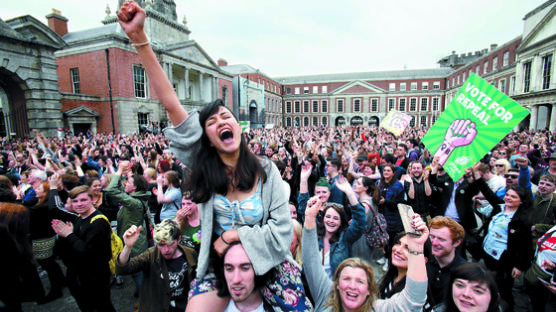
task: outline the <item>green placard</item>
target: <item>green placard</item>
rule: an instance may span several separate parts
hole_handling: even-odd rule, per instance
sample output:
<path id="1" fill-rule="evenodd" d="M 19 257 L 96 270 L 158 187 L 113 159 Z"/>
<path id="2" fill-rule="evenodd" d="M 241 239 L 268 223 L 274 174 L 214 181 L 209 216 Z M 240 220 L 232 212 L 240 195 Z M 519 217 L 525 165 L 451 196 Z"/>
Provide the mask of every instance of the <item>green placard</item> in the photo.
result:
<path id="1" fill-rule="evenodd" d="M 249 132 L 250 128 L 250 121 L 240 121 L 239 123 L 241 127 L 242 133 L 245 132 Z"/>
<path id="2" fill-rule="evenodd" d="M 452 179 L 456 181 L 465 174 L 465 169 L 470 167 L 478 161 L 487 153 L 530 113 L 529 111 L 484 80 L 472 72 L 470 76 L 430 130 L 421 140 L 429 150 L 439 156 L 439 162 L 445 169 Z"/>

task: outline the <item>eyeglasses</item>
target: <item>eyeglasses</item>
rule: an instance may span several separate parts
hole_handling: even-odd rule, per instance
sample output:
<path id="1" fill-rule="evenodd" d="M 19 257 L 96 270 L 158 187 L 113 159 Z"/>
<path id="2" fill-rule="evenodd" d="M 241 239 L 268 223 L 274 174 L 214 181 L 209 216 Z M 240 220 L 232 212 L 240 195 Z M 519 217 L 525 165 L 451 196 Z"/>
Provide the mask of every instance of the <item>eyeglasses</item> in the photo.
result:
<path id="1" fill-rule="evenodd" d="M 504 165 L 502 164 L 495 164 L 496 167 L 504 167 Z"/>
<path id="2" fill-rule="evenodd" d="M 507 179 L 509 178 L 514 179 L 518 179 L 519 177 L 519 175 L 506 174 L 503 176 Z"/>

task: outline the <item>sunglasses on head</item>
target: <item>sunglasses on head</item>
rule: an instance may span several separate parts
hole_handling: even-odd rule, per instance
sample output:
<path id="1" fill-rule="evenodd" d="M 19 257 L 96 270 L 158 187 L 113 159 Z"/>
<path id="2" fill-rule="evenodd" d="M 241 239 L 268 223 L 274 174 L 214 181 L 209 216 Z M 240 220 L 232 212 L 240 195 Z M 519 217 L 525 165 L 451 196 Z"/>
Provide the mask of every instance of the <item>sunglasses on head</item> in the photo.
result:
<path id="1" fill-rule="evenodd" d="M 503 176 L 507 179 L 509 178 L 514 179 L 518 179 L 519 177 L 519 175 L 510 174 L 506 174 Z"/>

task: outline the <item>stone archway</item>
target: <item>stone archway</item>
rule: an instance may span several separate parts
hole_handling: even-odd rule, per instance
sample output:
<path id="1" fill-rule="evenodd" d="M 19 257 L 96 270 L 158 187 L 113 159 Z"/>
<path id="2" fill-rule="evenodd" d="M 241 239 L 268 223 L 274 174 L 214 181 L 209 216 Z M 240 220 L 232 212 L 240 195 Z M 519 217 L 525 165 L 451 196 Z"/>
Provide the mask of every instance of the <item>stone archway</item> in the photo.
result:
<path id="1" fill-rule="evenodd" d="M 335 126 L 341 126 L 346 124 L 346 121 L 344 117 L 342 116 L 340 116 L 335 119 Z"/>
<path id="2" fill-rule="evenodd" d="M 257 103 L 255 100 L 251 100 L 250 104 L 249 105 L 249 120 L 252 127 L 258 124 L 258 114 Z"/>
<path id="3" fill-rule="evenodd" d="M 354 116 L 350 121 L 350 125 L 354 126 L 358 126 L 363 124 L 363 119 L 359 116 Z"/>
<path id="4" fill-rule="evenodd" d="M 378 127 L 379 125 L 379 118 L 375 116 L 373 116 L 369 118 L 368 123 L 369 126 L 373 126 L 374 125 Z"/>
<path id="5" fill-rule="evenodd" d="M 9 137 L 23 137 L 29 134 L 30 132 L 29 124 L 27 116 L 27 110 L 24 92 L 20 85 L 25 85 L 23 81 L 17 81 L 18 77 L 13 74 L 9 73 L 5 70 L 0 70 L 0 137 L 8 136 Z"/>

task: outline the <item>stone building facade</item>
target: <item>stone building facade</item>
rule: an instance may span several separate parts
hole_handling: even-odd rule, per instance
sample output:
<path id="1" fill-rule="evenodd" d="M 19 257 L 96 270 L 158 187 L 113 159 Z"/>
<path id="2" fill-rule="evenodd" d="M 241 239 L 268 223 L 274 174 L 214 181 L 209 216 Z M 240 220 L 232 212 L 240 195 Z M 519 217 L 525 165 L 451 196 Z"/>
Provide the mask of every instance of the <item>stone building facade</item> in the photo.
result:
<path id="1" fill-rule="evenodd" d="M 524 16 L 524 29 L 523 38 L 517 50 L 516 80 L 513 98 L 530 110 L 531 114 L 521 125 L 530 129 L 543 129 L 547 128 L 552 131 L 556 131 L 556 80 L 554 76 L 556 68 L 554 59 L 556 51 L 556 1 L 548 1 Z"/>
<path id="2" fill-rule="evenodd" d="M 62 126 L 62 118 L 58 80 L 56 72 L 55 52 L 67 45 L 62 38 L 48 27 L 30 15 L 26 15 L 5 21 L 0 19 L 0 137 L 23 137 L 29 135 L 32 129 L 36 129 L 49 135 L 56 135 L 56 129 Z"/>
<path id="3" fill-rule="evenodd" d="M 88 130 L 103 132 L 118 132 L 127 134 L 139 131 L 139 126 L 155 121 L 168 125 L 169 120 L 156 92 L 150 88 L 146 73 L 135 50 L 117 22 L 116 18 L 107 7 L 104 26 L 83 31 L 61 34 L 68 46 L 56 52 L 57 71 L 59 78 L 62 108 L 67 126 L 75 132 L 82 132 Z M 189 111 L 202 108 L 203 104 L 220 97 L 226 97 L 226 91 L 232 88 L 232 76 L 219 68 L 199 44 L 189 38 L 190 31 L 185 20 L 178 24 L 174 1 L 158 0 L 141 2 L 147 14 L 145 30 L 156 55 L 174 88 L 183 106 Z M 82 115 L 89 113 L 88 119 L 83 116 L 76 118 L 75 114 L 76 110 Z M 229 96 L 226 100 L 231 107 Z"/>
<path id="4" fill-rule="evenodd" d="M 347 124 L 379 125 L 388 112 L 394 109 L 412 115 L 411 126 L 431 126 L 472 72 L 477 74 L 530 110 L 531 114 L 519 127 L 523 128 L 556 130 L 556 87 L 554 54 L 556 49 L 556 0 L 549 0 L 524 16 L 524 33 L 501 45 L 491 45 L 489 49 L 461 54 L 453 53 L 439 60 L 440 68 L 433 69 L 350 73 L 283 77 L 272 77 L 248 65 L 229 65 L 223 60 L 216 64 L 199 44 L 189 38 L 190 32 L 185 17 L 178 23 L 174 0 L 138 0 L 147 12 L 146 31 L 154 51 L 184 107 L 189 111 L 202 108 L 204 103 L 220 98 L 236 113 L 241 121 L 249 121 L 252 127 L 290 126 L 333 126 Z M 140 125 L 155 121 L 168 123 L 168 117 L 150 83 L 135 50 L 117 23 L 115 15 L 107 7 L 103 25 L 96 28 L 68 33 L 68 20 L 57 10 L 47 16 L 48 26 L 28 15 L 0 22 L 0 136 L 27 136 L 33 127 L 52 136 L 59 127 L 67 127 L 77 133 L 86 131 L 132 133 L 138 131 Z"/>

